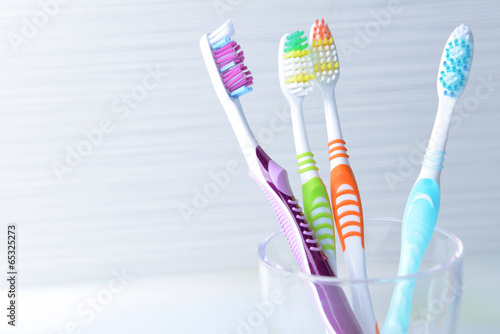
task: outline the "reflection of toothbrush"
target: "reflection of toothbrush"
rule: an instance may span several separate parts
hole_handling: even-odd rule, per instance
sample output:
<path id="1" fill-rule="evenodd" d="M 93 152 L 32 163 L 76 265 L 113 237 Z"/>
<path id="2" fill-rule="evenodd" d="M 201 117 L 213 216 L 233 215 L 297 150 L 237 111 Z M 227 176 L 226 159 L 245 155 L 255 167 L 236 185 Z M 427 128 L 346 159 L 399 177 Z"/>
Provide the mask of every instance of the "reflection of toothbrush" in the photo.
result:
<path id="1" fill-rule="evenodd" d="M 473 53 L 473 38 L 470 29 L 463 24 L 454 30 L 449 39 L 442 55 L 437 82 L 437 88 L 439 100 L 437 115 L 423 163 L 421 171 L 407 201 L 403 219 L 402 242 L 400 261 L 398 275 L 402 276 L 418 272 L 422 258 L 431 238 L 436 224 L 440 203 L 440 188 L 439 184 L 441 171 L 443 164 L 448 131 L 454 106 L 464 89 L 468 79 Z M 398 284 L 393 294 L 390 309 L 383 330 L 385 334 L 407 333 L 410 319 L 413 290 L 415 281 Z"/>
<path id="2" fill-rule="evenodd" d="M 302 106 L 304 98 L 312 89 L 313 69 L 307 45 L 307 37 L 303 37 L 303 32 L 298 31 L 292 34 L 283 36 L 280 43 L 278 56 L 279 68 L 279 79 L 282 91 L 290 104 L 296 151 L 302 186 L 303 205 L 307 220 L 312 224 L 313 231 L 330 263 L 336 273 L 335 234 L 333 228 L 332 216 L 328 193 L 315 164 L 307 136 Z"/>
<path id="3" fill-rule="evenodd" d="M 315 74 L 315 82 L 321 89 L 324 101 L 331 169 L 330 176 L 331 199 L 336 228 L 349 271 L 351 279 L 366 279 L 363 215 L 360 196 L 356 181 L 348 160 L 347 150 L 342 135 L 335 99 L 335 87 L 339 77 L 339 66 L 336 49 L 330 30 L 323 20 L 317 20 L 311 28 L 310 37 L 311 43 L 311 53 Z M 366 285 L 355 285 L 352 289 L 354 310 L 366 334 L 379 333 L 368 288 Z"/>
<path id="4" fill-rule="evenodd" d="M 243 112 L 239 97 L 251 90 L 250 86 L 253 82 L 249 72 L 243 63 L 244 57 L 239 45 L 230 38 L 234 33 L 233 23 L 229 20 L 213 33 L 202 36 L 200 44 L 204 60 L 216 93 L 224 108 L 239 142 L 250 170 L 250 174 L 258 183 L 270 201 L 285 234 L 299 268 L 303 273 L 315 275 L 334 276 L 326 258 L 296 200 L 289 185 L 287 172 L 273 161 L 260 147 L 250 129 Z M 362 333 L 360 328 L 343 292 L 340 286 L 315 283 L 311 288 L 317 305 L 323 320 L 328 327 L 330 333 Z"/>

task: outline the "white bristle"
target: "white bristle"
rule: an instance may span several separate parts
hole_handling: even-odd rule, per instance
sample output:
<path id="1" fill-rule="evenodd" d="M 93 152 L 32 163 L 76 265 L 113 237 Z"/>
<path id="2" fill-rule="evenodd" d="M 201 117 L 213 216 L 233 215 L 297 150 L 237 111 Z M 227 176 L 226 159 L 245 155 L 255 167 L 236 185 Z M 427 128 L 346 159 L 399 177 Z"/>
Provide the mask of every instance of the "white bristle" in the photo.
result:
<path id="1" fill-rule="evenodd" d="M 325 31 L 325 29 L 329 29 L 327 25 L 323 25 L 318 28 L 315 24 L 311 29 L 311 39 L 313 39 L 311 46 L 311 57 L 315 71 L 316 78 L 315 79 L 317 83 L 324 84 L 334 84 L 338 80 L 339 74 L 339 68 L 335 69 L 335 63 L 338 67 L 338 62 L 337 51 L 334 42 L 330 45 L 328 41 L 324 46 L 324 40 L 320 40 L 314 39 L 316 32 L 315 28 Z M 331 69 L 326 68 L 322 69 L 323 65 L 327 67 L 331 63 Z"/>
<path id="2" fill-rule="evenodd" d="M 438 83 L 438 93 L 453 98 L 458 98 L 464 90 L 469 76 L 473 53 L 473 39 L 471 31 L 466 25 L 462 24 L 453 31 L 447 42 L 441 58 L 437 83 Z"/>
<path id="3" fill-rule="evenodd" d="M 311 57 L 307 56 L 290 58 L 284 60 L 284 74 L 285 80 L 291 78 L 295 76 L 313 75 L 314 73 L 311 60 L 309 58 Z M 295 82 L 286 84 L 287 88 L 291 91 L 292 94 L 299 96 L 304 96 L 311 92 L 313 84 L 312 80 L 304 82 Z"/>

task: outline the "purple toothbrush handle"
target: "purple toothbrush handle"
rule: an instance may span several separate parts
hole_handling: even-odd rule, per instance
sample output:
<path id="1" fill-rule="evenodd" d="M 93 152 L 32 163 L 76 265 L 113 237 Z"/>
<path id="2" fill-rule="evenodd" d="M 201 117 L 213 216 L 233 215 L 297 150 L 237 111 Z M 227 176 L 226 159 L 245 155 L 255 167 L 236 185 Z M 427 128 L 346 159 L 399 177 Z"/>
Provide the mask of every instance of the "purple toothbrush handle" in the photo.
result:
<path id="1" fill-rule="evenodd" d="M 270 202 L 284 232 L 298 266 L 301 272 L 319 276 L 336 277 L 318 242 L 314 237 L 312 230 L 294 196 L 289 183 L 287 171 L 274 162 L 258 145 L 256 151 L 261 166 L 261 170 L 268 184 L 263 184 L 250 170 L 250 175 L 256 180 Z M 351 308 L 343 290 L 340 286 L 326 283 L 315 282 L 309 286 L 316 299 L 316 305 L 329 333 L 344 334 L 364 334 Z M 279 198 L 279 203 L 271 191 Z"/>
<path id="2" fill-rule="evenodd" d="M 317 293 L 321 305 L 316 305 L 330 334 L 363 334 L 362 329 L 354 313 L 351 308 L 348 300 L 343 290 L 340 286 L 329 283 L 321 283 L 315 282 L 310 287 L 312 291 Z"/>

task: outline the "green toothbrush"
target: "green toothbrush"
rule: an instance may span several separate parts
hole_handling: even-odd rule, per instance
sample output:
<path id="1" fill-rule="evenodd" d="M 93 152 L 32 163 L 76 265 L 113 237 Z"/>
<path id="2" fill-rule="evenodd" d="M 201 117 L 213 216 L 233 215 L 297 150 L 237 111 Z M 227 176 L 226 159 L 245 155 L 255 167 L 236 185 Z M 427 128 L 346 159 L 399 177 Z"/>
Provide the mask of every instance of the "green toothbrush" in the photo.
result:
<path id="1" fill-rule="evenodd" d="M 304 98 L 312 90 L 314 71 L 306 38 L 303 31 L 298 31 L 292 34 L 285 35 L 281 40 L 279 50 L 279 78 L 282 91 L 290 105 L 297 157 L 302 186 L 303 206 L 307 221 L 311 223 L 314 234 L 328 259 L 333 271 L 337 271 L 336 261 L 335 238 L 331 208 L 327 190 L 319 175 L 314 156 L 311 152 L 306 130 L 302 106 Z"/>

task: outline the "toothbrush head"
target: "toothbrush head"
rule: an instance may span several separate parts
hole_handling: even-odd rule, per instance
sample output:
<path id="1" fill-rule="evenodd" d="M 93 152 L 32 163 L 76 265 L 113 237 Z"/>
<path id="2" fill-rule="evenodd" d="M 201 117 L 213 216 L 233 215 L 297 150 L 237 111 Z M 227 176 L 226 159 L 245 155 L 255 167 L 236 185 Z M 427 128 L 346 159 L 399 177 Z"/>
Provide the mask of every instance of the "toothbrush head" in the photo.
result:
<path id="1" fill-rule="evenodd" d="M 439 71 L 437 83 L 438 94 L 458 99 L 462 93 L 466 85 L 469 76 L 473 55 L 473 38 L 471 30 L 466 25 L 462 24 L 454 30 L 448 40 L 442 55 Z"/>
<path id="2" fill-rule="evenodd" d="M 250 72 L 243 62 L 245 58 L 244 53 L 238 43 L 230 38 L 235 33 L 232 21 L 228 20 L 213 33 L 202 36 L 200 43 L 205 62 L 214 86 L 219 97 L 221 97 L 225 94 L 232 98 L 238 98 L 252 90 L 253 78 Z"/>
<path id="3" fill-rule="evenodd" d="M 339 65 L 336 48 L 330 29 L 323 19 L 316 21 L 311 28 L 310 34 L 311 44 L 311 56 L 314 68 L 315 78 L 316 83 L 320 85 L 320 88 L 323 85 L 334 84 L 338 81 L 339 75 Z"/>
<path id="4" fill-rule="evenodd" d="M 280 42 L 278 59 L 279 65 L 279 79 L 281 87 L 283 93 L 288 99 L 293 98 L 302 98 L 313 90 L 313 86 L 314 73 L 310 55 L 310 51 L 308 48 L 307 37 L 303 35 L 304 31 L 297 31 L 292 34 L 287 34 L 283 36 Z"/>

